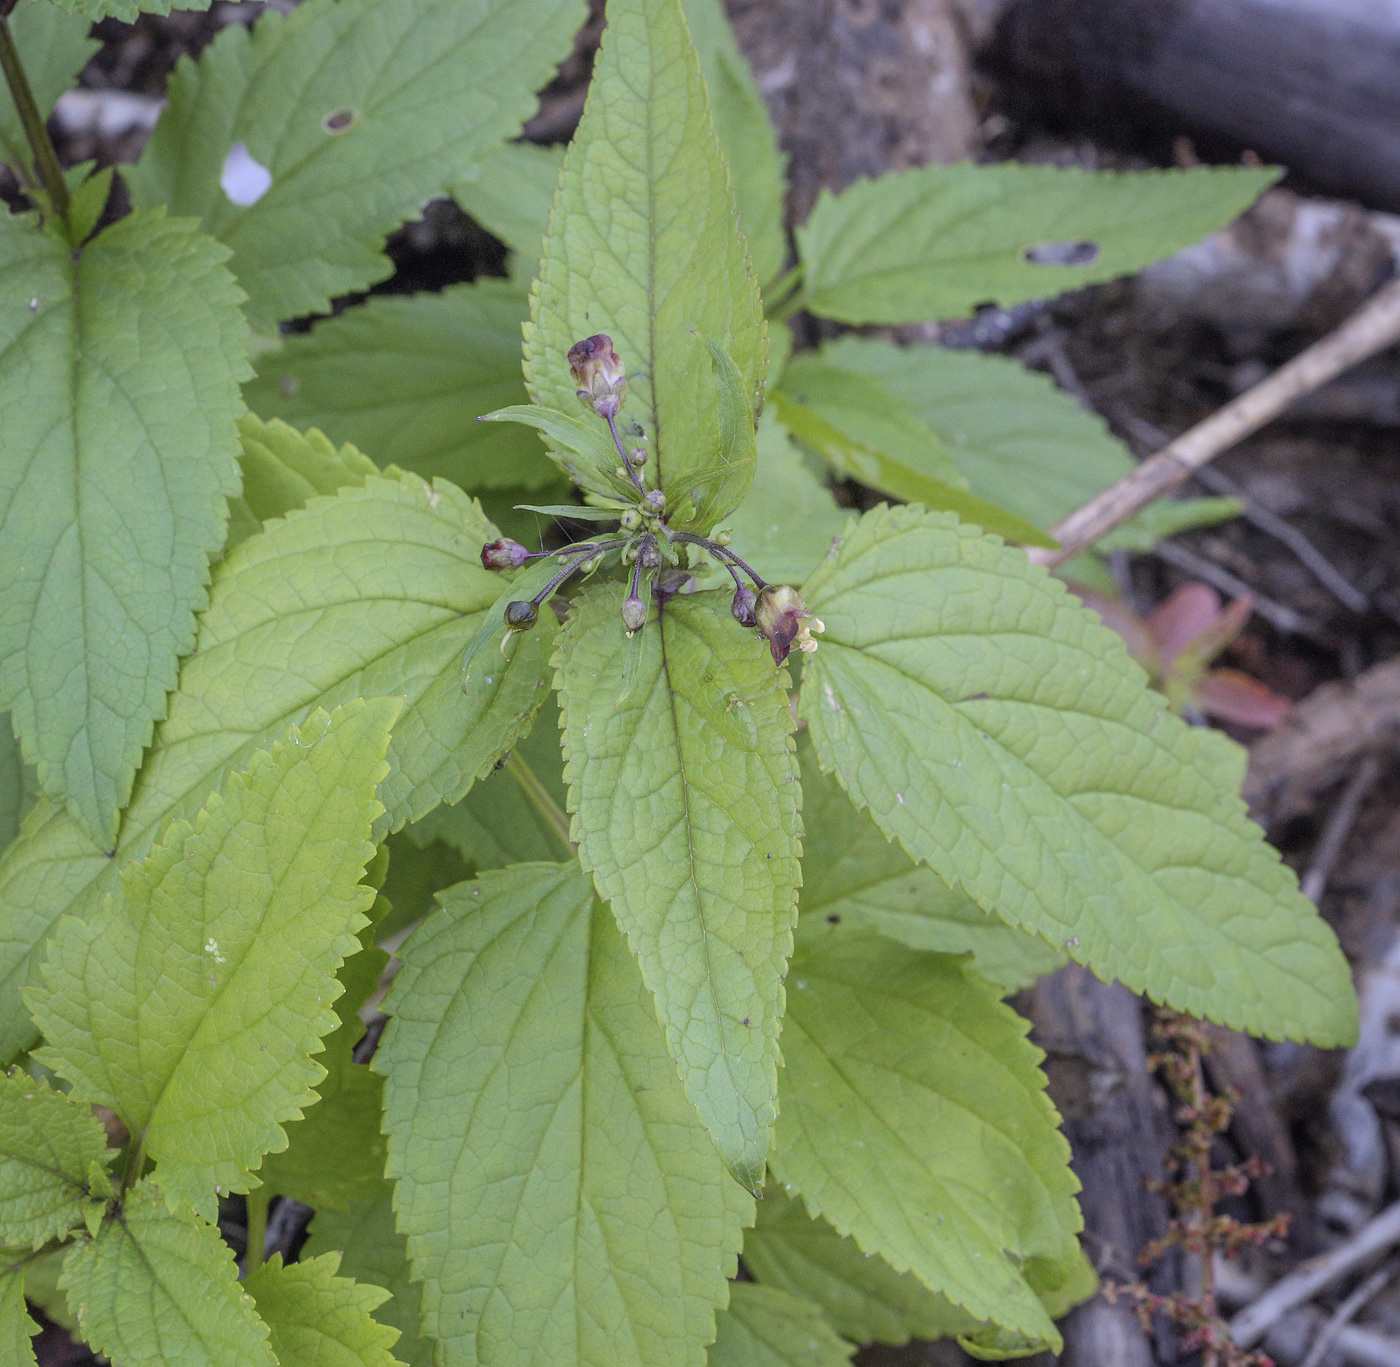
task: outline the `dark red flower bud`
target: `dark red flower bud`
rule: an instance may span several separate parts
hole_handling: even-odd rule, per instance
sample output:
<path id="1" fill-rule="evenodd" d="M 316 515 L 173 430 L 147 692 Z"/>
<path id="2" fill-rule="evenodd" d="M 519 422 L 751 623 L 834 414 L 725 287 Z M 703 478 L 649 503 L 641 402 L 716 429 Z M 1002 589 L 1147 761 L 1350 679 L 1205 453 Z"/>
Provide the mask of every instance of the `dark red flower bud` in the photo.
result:
<path id="1" fill-rule="evenodd" d="M 624 364 L 613 349 L 612 339 L 607 334 L 597 334 L 575 344 L 569 349 L 567 356 L 577 387 L 577 395 L 582 404 L 604 418 L 615 418 L 626 398 L 627 386 Z"/>
<path id="2" fill-rule="evenodd" d="M 484 568 L 494 571 L 501 571 L 519 568 L 529 558 L 529 553 L 524 546 L 510 539 L 504 538 L 483 545 L 481 552 L 481 561 Z"/>
<path id="3" fill-rule="evenodd" d="M 735 590 L 731 605 L 732 616 L 744 627 L 752 627 L 756 626 L 755 609 L 757 595 L 753 589 L 741 586 Z"/>
<path id="4" fill-rule="evenodd" d="M 810 633 L 824 631 L 824 624 L 808 612 L 802 599 L 795 589 L 784 585 L 769 585 L 759 593 L 755 610 L 756 627 L 769 642 L 774 662 L 781 665 L 795 643 L 803 652 L 814 652 L 818 645 Z"/>

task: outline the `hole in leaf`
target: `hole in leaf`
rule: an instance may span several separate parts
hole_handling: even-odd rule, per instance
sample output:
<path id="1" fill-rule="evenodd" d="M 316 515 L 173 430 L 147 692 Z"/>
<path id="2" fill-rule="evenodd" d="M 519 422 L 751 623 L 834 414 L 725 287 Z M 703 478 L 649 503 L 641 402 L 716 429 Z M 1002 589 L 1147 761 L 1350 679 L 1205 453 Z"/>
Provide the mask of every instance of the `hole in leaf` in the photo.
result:
<path id="1" fill-rule="evenodd" d="M 272 185 L 272 175 L 269 169 L 254 158 L 244 143 L 239 142 L 232 145 L 225 159 L 220 178 L 220 185 L 229 200 L 240 207 L 248 207 L 258 202 Z"/>
<path id="2" fill-rule="evenodd" d="M 1039 244 L 1026 248 L 1022 258 L 1030 264 L 1065 266 L 1081 266 L 1093 263 L 1099 256 L 1099 244 L 1086 240 L 1066 240 Z"/>
<path id="3" fill-rule="evenodd" d="M 322 126 L 325 132 L 334 135 L 344 132 L 354 125 L 358 117 L 355 111 L 349 108 L 343 108 L 327 114 L 322 121 Z"/>

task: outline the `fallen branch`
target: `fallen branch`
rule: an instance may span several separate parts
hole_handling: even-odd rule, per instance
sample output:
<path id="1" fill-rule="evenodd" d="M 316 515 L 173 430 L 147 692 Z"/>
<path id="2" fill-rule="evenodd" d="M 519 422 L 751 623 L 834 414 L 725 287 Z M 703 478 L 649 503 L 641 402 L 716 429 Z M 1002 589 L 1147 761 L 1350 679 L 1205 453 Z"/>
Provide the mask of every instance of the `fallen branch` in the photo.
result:
<path id="1" fill-rule="evenodd" d="M 1026 553 L 1036 562 L 1052 567 L 1089 547 L 1159 497 L 1179 485 L 1207 463 L 1267 423 L 1301 397 L 1318 388 L 1348 368 L 1400 340 L 1400 283 L 1399 279 L 1385 286 L 1344 324 L 1209 417 L 1172 441 L 1169 445 L 1050 529 L 1060 546 L 1053 551 L 1030 547 Z"/>
<path id="2" fill-rule="evenodd" d="M 1396 1275 L 1398 1268 L 1392 1260 L 1378 1268 L 1339 1305 L 1315 1338 L 1301 1367 L 1321 1367 L 1328 1352 L 1342 1330 Z"/>
<path id="3" fill-rule="evenodd" d="M 1380 776 L 1381 766 L 1378 756 L 1368 755 L 1361 762 L 1326 822 L 1311 862 L 1300 884 L 1302 894 L 1315 903 L 1319 903 L 1334 864 L 1343 848 L 1358 814 L 1363 800 Z"/>
<path id="4" fill-rule="evenodd" d="M 1248 1347 L 1259 1341 L 1271 1326 L 1288 1312 L 1308 1302 L 1326 1288 L 1375 1256 L 1400 1243 L 1400 1201 L 1388 1207 L 1343 1243 L 1328 1253 L 1303 1264 L 1276 1283 L 1256 1301 L 1234 1317 L 1230 1324 L 1231 1336 L 1240 1347 Z"/>

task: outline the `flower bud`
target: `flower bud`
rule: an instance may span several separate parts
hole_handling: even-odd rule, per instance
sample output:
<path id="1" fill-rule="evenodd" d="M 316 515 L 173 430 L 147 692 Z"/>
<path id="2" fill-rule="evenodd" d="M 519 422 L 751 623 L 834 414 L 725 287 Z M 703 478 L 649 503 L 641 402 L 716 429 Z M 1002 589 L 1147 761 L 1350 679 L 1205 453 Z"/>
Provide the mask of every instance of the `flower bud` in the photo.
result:
<path id="1" fill-rule="evenodd" d="M 485 569 L 495 571 L 517 569 L 528 559 L 529 553 L 524 546 L 508 538 L 504 538 L 484 545 L 481 550 L 481 563 Z"/>
<path id="2" fill-rule="evenodd" d="M 646 512 L 658 516 L 664 514 L 667 505 L 666 494 L 661 490 L 655 489 L 648 492 L 643 499 L 643 506 Z"/>
<path id="3" fill-rule="evenodd" d="M 648 457 L 647 451 L 641 447 L 635 447 L 629 453 L 629 462 L 634 469 L 640 469 L 645 465 Z"/>
<path id="4" fill-rule="evenodd" d="M 641 524 L 641 516 L 635 508 L 628 508 L 621 515 L 620 520 L 621 530 L 628 532 L 635 531 Z"/>
<path id="5" fill-rule="evenodd" d="M 516 600 L 508 603 L 504 613 L 504 619 L 508 627 L 513 631 L 526 630 L 534 626 L 538 619 L 538 608 L 532 601 Z"/>
<path id="6" fill-rule="evenodd" d="M 622 605 L 621 612 L 623 621 L 629 635 L 639 630 L 644 626 L 647 619 L 647 606 L 641 598 L 633 594 L 626 599 Z"/>
<path id="7" fill-rule="evenodd" d="M 627 392 L 624 364 L 613 349 L 612 339 L 607 334 L 597 334 L 575 344 L 569 349 L 567 356 L 577 387 L 577 395 L 582 404 L 604 418 L 614 418 L 621 408 Z"/>
<path id="8" fill-rule="evenodd" d="M 714 535 L 713 540 L 715 544 L 721 547 L 728 547 L 732 541 L 732 534 L 728 529 L 720 531 Z"/>
<path id="9" fill-rule="evenodd" d="M 812 653 L 818 645 L 810 633 L 824 631 L 824 624 L 808 612 L 798 592 L 787 585 L 769 585 L 759 593 L 754 613 L 756 627 L 768 641 L 775 664 L 783 663 L 795 643 L 801 651 Z"/>
<path id="10" fill-rule="evenodd" d="M 751 627 L 756 626 L 755 607 L 757 596 L 754 590 L 744 586 L 735 589 L 731 604 L 732 615 L 742 626 Z"/>
<path id="11" fill-rule="evenodd" d="M 663 558 L 660 550 L 653 539 L 647 538 L 639 554 L 639 561 L 643 568 L 653 570 L 660 568 Z"/>

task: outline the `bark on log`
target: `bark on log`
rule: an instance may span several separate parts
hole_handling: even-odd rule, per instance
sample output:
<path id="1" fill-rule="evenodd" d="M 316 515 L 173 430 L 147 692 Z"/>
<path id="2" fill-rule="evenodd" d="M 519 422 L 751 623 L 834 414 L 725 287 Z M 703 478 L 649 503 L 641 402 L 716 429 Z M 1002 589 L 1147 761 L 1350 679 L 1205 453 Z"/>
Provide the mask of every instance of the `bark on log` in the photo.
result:
<path id="1" fill-rule="evenodd" d="M 1031 991 L 1033 1038 L 1046 1052 L 1051 1095 L 1064 1118 L 1064 1130 L 1072 1145 L 1074 1168 L 1083 1185 L 1080 1201 L 1085 1221 L 1084 1246 L 1100 1275 L 1123 1283 L 1143 1276 L 1136 1260 L 1144 1245 L 1166 1232 L 1167 1212 L 1161 1197 L 1147 1189 L 1148 1178 L 1161 1178 L 1172 1129 L 1147 1070 L 1141 1001 L 1120 984 L 1104 985 L 1083 968 L 1073 964 L 1041 980 Z M 1125 1301 L 1110 1306 L 1100 1295 L 1072 1313 L 1063 1326 L 1066 1344 L 1060 1367 L 1152 1367 L 1155 1352 Z"/>
<path id="2" fill-rule="evenodd" d="M 1166 123 L 1171 131 L 1213 137 L 1281 162 L 1323 190 L 1359 198 L 1376 208 L 1400 209 L 1400 0 L 1017 0 L 1004 17 L 991 53 L 993 64 L 1011 73 L 1036 103 L 1059 123 L 1115 142 L 1127 121 Z"/>
<path id="3" fill-rule="evenodd" d="M 935 162 L 949 162 L 973 156 L 980 146 L 980 131 L 970 92 L 970 55 L 991 14 L 991 0 L 729 0 L 729 11 L 739 41 L 768 100 L 784 148 L 792 158 L 789 209 L 792 221 L 804 220 L 819 188 L 840 189 L 859 177 Z"/>

